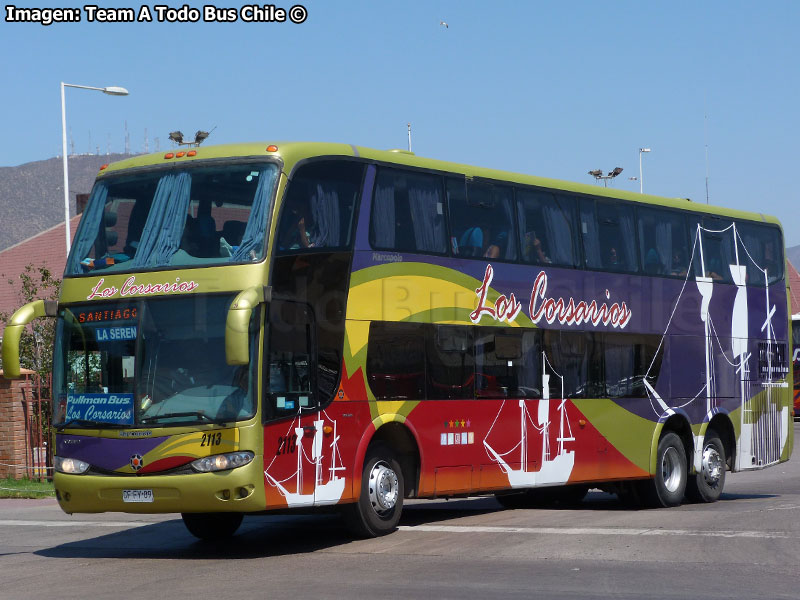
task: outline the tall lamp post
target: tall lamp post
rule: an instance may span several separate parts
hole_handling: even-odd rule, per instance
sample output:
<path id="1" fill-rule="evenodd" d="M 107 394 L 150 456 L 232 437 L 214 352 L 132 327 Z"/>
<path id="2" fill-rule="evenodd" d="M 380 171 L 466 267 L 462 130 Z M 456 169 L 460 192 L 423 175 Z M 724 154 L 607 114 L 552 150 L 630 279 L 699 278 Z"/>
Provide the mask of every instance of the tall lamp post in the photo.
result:
<path id="1" fill-rule="evenodd" d="M 640 189 L 640 193 L 643 193 L 643 185 L 642 164 L 642 153 L 648 153 L 652 150 L 649 148 L 639 148 L 639 175 Z"/>
<path id="2" fill-rule="evenodd" d="M 69 205 L 68 172 L 67 137 L 65 102 L 65 87 L 69 87 L 92 90 L 97 90 L 109 95 L 120 96 L 125 96 L 129 94 L 126 88 L 112 86 L 104 88 L 78 85 L 61 82 L 61 104 L 62 126 L 62 143 L 63 165 L 64 187 L 65 222 L 66 238 L 66 247 L 68 256 L 70 248 Z"/>

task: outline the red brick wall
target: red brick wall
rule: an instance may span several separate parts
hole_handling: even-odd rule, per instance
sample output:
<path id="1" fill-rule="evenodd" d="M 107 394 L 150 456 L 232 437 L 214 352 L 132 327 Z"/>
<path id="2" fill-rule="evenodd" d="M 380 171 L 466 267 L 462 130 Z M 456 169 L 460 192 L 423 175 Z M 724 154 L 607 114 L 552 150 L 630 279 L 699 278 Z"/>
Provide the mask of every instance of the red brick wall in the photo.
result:
<path id="1" fill-rule="evenodd" d="M 31 458 L 28 454 L 26 440 L 26 428 L 24 402 L 32 397 L 31 381 L 27 379 L 10 380 L 0 377 L 0 478 L 12 477 L 17 478 L 32 474 L 30 467 Z"/>

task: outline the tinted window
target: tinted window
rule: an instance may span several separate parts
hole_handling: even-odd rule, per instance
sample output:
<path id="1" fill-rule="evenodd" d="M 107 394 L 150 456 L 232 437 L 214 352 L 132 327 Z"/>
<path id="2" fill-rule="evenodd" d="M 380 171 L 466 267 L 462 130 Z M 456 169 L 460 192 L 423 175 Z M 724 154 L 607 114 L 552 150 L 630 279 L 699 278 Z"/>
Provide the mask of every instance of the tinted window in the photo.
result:
<path id="1" fill-rule="evenodd" d="M 479 328 L 476 332 L 475 348 L 476 356 L 476 374 L 477 396 L 483 398 L 528 397 L 536 398 L 541 397 L 541 335 L 539 331 L 512 331 L 504 329 Z"/>
<path id="2" fill-rule="evenodd" d="M 518 208 L 518 219 L 521 238 L 521 255 L 524 262 L 541 265 L 546 264 L 569 266 L 575 266 L 576 262 L 574 222 L 575 201 L 571 198 L 546 192 L 517 189 L 516 193 Z"/>
<path id="3" fill-rule="evenodd" d="M 425 327 L 428 339 L 426 356 L 427 360 L 427 399 L 469 399 L 474 398 L 475 361 L 473 351 L 473 343 L 472 328 L 460 326 L 451 326 L 435 325 Z"/>
<path id="4" fill-rule="evenodd" d="M 687 273 L 691 251 L 688 241 L 685 216 L 674 212 L 659 209 L 641 208 L 638 212 L 639 246 L 641 264 L 645 273 L 653 275 L 668 275 L 685 277 Z"/>
<path id="5" fill-rule="evenodd" d="M 635 230 L 633 218 L 633 210 L 630 206 L 611 202 L 584 200 L 580 201 L 580 216 L 581 232 L 586 266 L 591 268 L 622 272 L 634 272 L 638 271 L 635 247 Z"/>
<path id="6" fill-rule="evenodd" d="M 511 188 L 454 178 L 447 181 L 448 208 L 451 232 L 451 248 L 454 255 L 464 257 L 493 258 L 503 260 L 515 260 L 517 255 L 513 219 L 513 196 Z"/>
<path id="7" fill-rule="evenodd" d="M 446 253 L 446 238 L 441 183 L 441 178 L 432 175 L 413 173 L 389 169 L 381 169 L 378 174 L 375 186 L 371 213 L 370 234 L 371 244 L 374 248 L 409 252 Z"/>
<path id="8" fill-rule="evenodd" d="M 713 217 L 703 217 L 700 239 L 702 244 L 702 254 L 697 253 L 697 267 L 694 272 L 718 282 L 733 283 L 730 265 L 736 265 L 736 257 L 733 228 L 731 221 Z"/>
<path id="9" fill-rule="evenodd" d="M 353 216 L 362 180 L 363 164 L 344 161 L 324 161 L 309 163 L 298 168 L 292 177 L 286 193 L 277 234 L 278 250 L 284 251 L 350 248 L 353 228 Z"/>
<path id="10" fill-rule="evenodd" d="M 771 284 L 783 279 L 783 262 L 782 241 L 779 229 L 775 227 L 747 222 L 739 222 L 737 226 L 737 239 L 739 246 L 739 264 L 745 265 L 747 269 L 747 285 L 764 286 L 766 281 Z"/>
<path id="11" fill-rule="evenodd" d="M 268 345 L 267 357 L 267 386 L 266 404 L 264 410 L 265 418 L 272 418 L 296 413 L 301 408 L 307 409 L 314 406 L 314 395 L 313 326 L 311 310 L 307 305 L 293 302 L 273 301 L 269 306 Z"/>
<path id="12" fill-rule="evenodd" d="M 419 324 L 407 323 L 392 323 L 372 322 L 370 328 L 367 361 L 367 377 L 371 390 L 377 399 L 423 399 L 425 395 L 425 344 L 423 326 Z"/>
<path id="13" fill-rule="evenodd" d="M 200 266 L 255 262 L 263 257 L 265 235 L 269 228 L 269 209 L 279 170 L 275 164 L 223 164 L 194 166 L 187 163 L 180 171 L 153 170 L 140 173 L 123 173 L 103 178 L 96 183 L 76 235 L 66 269 L 68 276 L 83 273 L 125 271 L 171 266 Z"/>

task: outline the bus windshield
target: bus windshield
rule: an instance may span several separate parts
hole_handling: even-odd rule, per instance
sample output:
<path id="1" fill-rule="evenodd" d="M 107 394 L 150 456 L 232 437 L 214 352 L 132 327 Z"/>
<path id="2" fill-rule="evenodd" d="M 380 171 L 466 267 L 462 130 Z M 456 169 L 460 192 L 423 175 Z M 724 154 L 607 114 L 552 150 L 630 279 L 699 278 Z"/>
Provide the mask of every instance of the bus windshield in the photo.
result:
<path id="1" fill-rule="evenodd" d="M 102 272 L 145 270 L 161 267 L 182 267 L 255 262 L 263 258 L 265 233 L 269 228 L 269 209 L 278 173 L 277 164 L 262 162 L 206 165 L 181 169 L 157 170 L 108 176 L 96 182 L 80 224 L 66 268 L 66 276 Z"/>
<path id="2" fill-rule="evenodd" d="M 165 426 L 241 420 L 253 415 L 255 411 L 249 366 L 231 366 L 226 363 L 224 339 L 225 316 L 233 297 L 227 296 L 196 296 L 192 298 L 149 300 L 66 308 L 59 314 L 57 352 L 54 367 L 54 389 L 58 402 L 54 415 L 54 425 L 95 427 L 99 424 L 117 427 Z"/>

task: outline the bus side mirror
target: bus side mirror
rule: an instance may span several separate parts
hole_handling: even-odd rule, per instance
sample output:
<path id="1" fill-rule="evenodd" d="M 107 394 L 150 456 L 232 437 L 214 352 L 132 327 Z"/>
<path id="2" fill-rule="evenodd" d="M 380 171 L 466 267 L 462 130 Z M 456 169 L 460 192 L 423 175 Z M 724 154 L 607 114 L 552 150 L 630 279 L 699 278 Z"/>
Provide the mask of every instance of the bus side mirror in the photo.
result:
<path id="1" fill-rule="evenodd" d="M 250 350 L 249 345 L 249 327 L 253 311 L 260 303 L 271 301 L 271 286 L 256 286 L 246 289 L 239 293 L 233 301 L 227 313 L 225 333 L 225 351 L 227 365 L 245 365 L 249 363 Z"/>
<path id="2" fill-rule="evenodd" d="M 57 317 L 58 305 L 56 301 L 37 300 L 23 306 L 14 312 L 5 329 L 2 341 L 2 352 L 3 376 L 9 379 L 20 378 L 20 340 L 26 326 L 36 318 L 45 317 Z"/>

